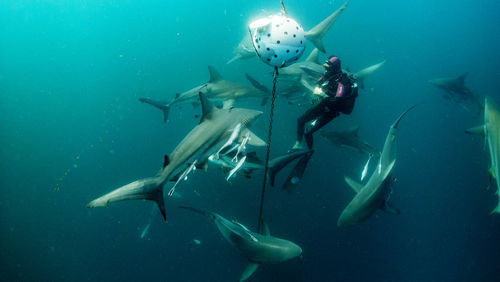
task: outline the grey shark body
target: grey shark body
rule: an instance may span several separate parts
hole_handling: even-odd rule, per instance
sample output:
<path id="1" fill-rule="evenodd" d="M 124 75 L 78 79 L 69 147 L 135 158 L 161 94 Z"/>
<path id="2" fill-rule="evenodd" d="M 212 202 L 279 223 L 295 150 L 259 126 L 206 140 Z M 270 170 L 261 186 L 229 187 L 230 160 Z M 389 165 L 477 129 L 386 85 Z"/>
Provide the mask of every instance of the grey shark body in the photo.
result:
<path id="1" fill-rule="evenodd" d="M 264 146 L 265 144 L 262 140 L 249 131 L 247 127 L 251 124 L 252 121 L 263 113 L 258 111 L 240 108 L 233 108 L 229 110 L 218 109 L 205 97 L 200 92 L 199 96 L 202 108 L 202 117 L 200 123 L 190 131 L 166 159 L 163 169 L 154 177 L 138 180 L 121 187 L 90 202 L 86 207 L 105 207 L 112 202 L 128 200 L 141 199 L 152 200 L 156 202 L 164 218 L 166 219 L 163 194 L 163 189 L 164 185 L 176 171 L 189 161 L 194 159 L 200 163 L 205 163 L 209 156 L 215 152 L 221 144 L 231 135 L 232 131 L 237 125 L 241 125 L 241 134 L 252 134 L 252 141 L 247 144 L 259 146 Z"/>
<path id="2" fill-rule="evenodd" d="M 348 5 L 349 1 L 346 1 L 342 6 L 310 30 L 305 32 L 305 37 L 319 50 L 324 53 L 326 52 L 322 39 L 343 11 Z M 231 63 L 239 59 L 244 59 L 251 58 L 256 56 L 255 50 L 252 43 L 251 38 L 249 33 L 246 33 L 245 37 L 242 40 L 238 45 L 233 52 L 235 56 L 227 62 L 227 64 Z"/>
<path id="3" fill-rule="evenodd" d="M 344 131 L 321 131 L 320 135 L 326 138 L 335 145 L 340 146 L 350 147 L 356 149 L 361 152 L 370 155 L 377 156 L 381 153 L 369 144 L 364 140 L 358 136 L 359 126 L 356 126 Z"/>
<path id="4" fill-rule="evenodd" d="M 497 195 L 497 204 L 491 213 L 500 213 L 500 182 L 498 178 L 500 174 L 500 164 L 499 166 L 500 158 L 500 112 L 496 106 L 491 99 L 487 98 L 485 99 L 484 118 L 484 124 L 478 127 L 473 128 L 466 131 L 467 133 L 479 135 L 485 138 L 487 143 L 490 156 L 490 168 L 489 170 L 490 174 L 495 181 L 497 186 L 496 197 Z"/>
<path id="5" fill-rule="evenodd" d="M 177 105 L 188 103 L 197 104 L 198 102 L 198 94 L 201 90 L 208 99 L 224 103 L 223 104 L 223 108 L 230 108 L 236 100 L 251 98 L 261 98 L 264 104 L 270 96 L 270 92 L 266 90 L 264 86 L 259 85 L 259 89 L 247 86 L 234 82 L 229 81 L 224 79 L 217 70 L 210 66 L 209 67 L 210 78 L 207 83 L 193 88 L 176 96 L 172 101 L 166 103 L 147 98 L 141 98 L 138 100 L 152 105 L 162 110 L 164 114 L 164 121 L 168 121 L 168 114 L 171 107 Z M 256 83 L 256 81 L 250 77 L 252 83 Z M 249 76 L 247 73 L 247 79 Z"/>
<path id="6" fill-rule="evenodd" d="M 240 252 L 241 255 L 248 259 L 248 264 L 239 281 L 243 281 L 250 277 L 257 268 L 260 263 L 276 263 L 285 261 L 297 257 L 302 253 L 302 249 L 296 244 L 288 240 L 275 237 L 270 235 L 269 229 L 265 226 L 262 234 L 251 231 L 243 225 L 235 221 L 231 221 L 215 213 L 203 211 L 189 207 L 179 207 L 186 209 L 202 214 L 213 220 L 223 237 Z"/>
<path id="7" fill-rule="evenodd" d="M 387 201 L 391 191 L 387 191 L 390 184 L 387 179 L 393 168 L 396 160 L 396 146 L 397 128 L 399 123 L 406 113 L 411 110 L 414 106 L 403 113 L 399 117 L 391 126 L 385 141 L 384 147 L 380 156 L 378 164 L 373 173 L 365 185 L 358 183 L 348 177 L 344 178 L 351 188 L 357 193 L 341 214 L 336 225 L 343 227 L 357 224 L 365 220 L 379 209 L 389 209 Z"/>
<path id="8" fill-rule="evenodd" d="M 438 78 L 427 81 L 432 85 L 444 91 L 445 93 L 443 97 L 454 102 L 462 106 L 467 110 L 470 110 L 469 107 L 473 106 L 478 113 L 483 106 L 478 96 L 469 89 L 465 84 L 465 79 L 469 73 L 465 73 L 457 77 L 451 78 Z"/>

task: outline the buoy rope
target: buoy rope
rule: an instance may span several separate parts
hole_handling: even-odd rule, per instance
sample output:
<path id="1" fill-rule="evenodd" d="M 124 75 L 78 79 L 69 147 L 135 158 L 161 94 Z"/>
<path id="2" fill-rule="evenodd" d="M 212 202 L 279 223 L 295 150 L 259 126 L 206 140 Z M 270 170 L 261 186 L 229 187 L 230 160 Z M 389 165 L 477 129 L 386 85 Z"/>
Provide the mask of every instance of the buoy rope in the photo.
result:
<path id="1" fill-rule="evenodd" d="M 277 79 L 279 74 L 278 67 L 275 67 L 274 70 L 273 84 L 271 105 L 269 123 L 268 131 L 267 146 L 264 174 L 262 188 L 260 206 L 258 222 L 258 226 L 257 230 L 260 232 L 262 227 L 263 219 L 263 210 L 265 194 L 266 184 L 267 180 L 268 166 L 270 153 L 272 133 L 272 128 L 274 112 L 275 103 L 276 95 L 276 89 Z"/>
<path id="2" fill-rule="evenodd" d="M 288 14 L 287 13 L 283 0 L 280 0 L 281 6 L 282 6 L 282 10 L 284 14 Z"/>

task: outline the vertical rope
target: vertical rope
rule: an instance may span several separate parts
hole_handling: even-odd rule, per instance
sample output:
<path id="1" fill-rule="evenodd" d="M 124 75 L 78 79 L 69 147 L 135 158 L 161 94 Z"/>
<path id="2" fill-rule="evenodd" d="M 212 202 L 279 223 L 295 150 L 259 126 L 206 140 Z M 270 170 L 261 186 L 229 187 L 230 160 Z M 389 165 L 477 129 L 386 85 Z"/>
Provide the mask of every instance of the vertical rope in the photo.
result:
<path id="1" fill-rule="evenodd" d="M 284 4 L 283 0 L 280 0 L 281 6 L 282 6 L 282 10 L 283 14 L 287 14 L 287 11 Z"/>
<path id="2" fill-rule="evenodd" d="M 267 181 L 268 166 L 270 153 L 272 133 L 272 128 L 274 112 L 275 103 L 276 95 L 276 89 L 277 79 L 279 74 L 278 67 L 275 67 L 274 72 L 273 82 L 272 95 L 271 107 L 270 112 L 269 125 L 268 132 L 267 147 L 265 163 L 264 175 L 262 187 L 260 206 L 258 222 L 258 227 L 257 229 L 260 233 L 263 220 L 263 208 L 264 204 L 265 192 Z"/>

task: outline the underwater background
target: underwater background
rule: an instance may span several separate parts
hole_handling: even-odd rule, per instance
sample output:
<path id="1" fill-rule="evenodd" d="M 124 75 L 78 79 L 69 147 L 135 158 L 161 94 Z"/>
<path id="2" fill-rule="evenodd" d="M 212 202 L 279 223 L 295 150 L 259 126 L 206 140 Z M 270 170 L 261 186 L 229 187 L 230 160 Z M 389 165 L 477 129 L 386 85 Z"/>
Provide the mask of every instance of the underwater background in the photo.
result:
<path id="1" fill-rule="evenodd" d="M 227 183 L 221 171 L 211 167 L 207 173 L 197 172 L 178 187 L 183 199 L 166 199 L 168 222 L 164 222 L 152 201 L 129 201 L 111 204 L 108 208 L 86 209 L 87 202 L 133 180 L 154 175 L 161 167 L 164 154 L 168 154 L 199 121 L 200 109 L 187 105 L 172 110 L 168 124 L 163 123 L 160 111 L 137 101 L 140 96 L 169 100 L 179 93 L 208 81 L 207 65 L 213 66 L 227 79 L 249 85 L 243 73 L 247 72 L 270 88 L 273 70 L 256 58 L 226 64 L 234 49 L 246 33 L 249 21 L 264 12 L 279 12 L 279 1 L 42 1 L 1 0 L 0 11 L 0 281 L 236 281 L 247 263 L 223 238 L 208 219 L 176 208 L 182 204 L 213 211 L 256 230 L 262 178 L 261 172 L 248 179 L 240 175 Z M 488 183 L 489 156 L 482 139 L 464 134 L 464 130 L 482 123 L 482 118 L 441 97 L 442 93 L 426 82 L 431 78 L 456 76 L 469 71 L 466 82 L 476 94 L 487 96 L 500 105 L 499 1 L 425 1 L 353 0 L 323 39 L 328 54 L 338 54 L 344 66 L 356 70 L 386 59 L 386 65 L 368 78 L 351 115 L 342 115 L 326 126 L 326 130 L 337 130 L 360 124 L 360 136 L 381 149 L 391 123 L 410 105 L 420 103 L 400 124 L 398 154 L 394 175 L 398 179 L 390 202 L 401 210 L 401 216 L 380 212 L 361 224 L 343 229 L 336 226 L 338 215 L 354 196 L 343 176 L 358 177 L 367 158 L 354 150 L 337 148 L 316 133 L 315 152 L 297 190 L 292 195 L 278 188 L 288 173 L 279 173 L 277 187 L 267 189 L 264 216 L 272 234 L 295 242 L 303 248 L 303 256 L 283 263 L 261 266 L 248 281 L 498 281 L 500 273 L 500 215 L 490 213 L 496 204 L 495 188 Z M 296 119 L 309 107 L 289 105 L 284 98 L 277 98 L 271 156 L 285 152 L 295 141 Z M 343 1 L 319 1 L 285 0 L 288 14 L 309 30 L 339 7 Z M 260 101 L 252 100 L 236 105 L 265 111 L 251 129 L 265 140 L 267 133 L 269 104 L 261 108 Z M 151 226 L 143 239 L 140 235 L 149 222 Z M 258 156 L 264 158 L 264 150 L 257 147 Z M 305 55 L 314 48 L 308 44 Z"/>

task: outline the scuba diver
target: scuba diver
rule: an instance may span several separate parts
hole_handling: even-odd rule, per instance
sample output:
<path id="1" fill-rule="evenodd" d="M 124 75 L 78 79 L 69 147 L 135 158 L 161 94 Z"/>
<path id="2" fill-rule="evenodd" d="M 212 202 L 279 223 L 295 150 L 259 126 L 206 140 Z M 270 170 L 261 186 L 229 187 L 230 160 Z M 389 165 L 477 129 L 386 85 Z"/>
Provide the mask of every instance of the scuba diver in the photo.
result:
<path id="1" fill-rule="evenodd" d="M 312 149 L 313 143 L 313 133 L 317 131 L 333 119 L 340 115 L 340 113 L 349 114 L 352 112 L 358 92 L 357 83 L 353 77 L 343 72 L 341 68 L 341 62 L 339 58 L 335 56 L 330 56 L 323 65 L 325 68 L 325 74 L 319 78 L 317 82 L 317 86 L 313 93 L 322 97 L 321 102 L 308 110 L 297 120 L 297 140 L 292 149 L 293 150 L 298 150 L 302 149 L 301 142 L 304 136 L 309 149 Z M 313 119 L 310 127 L 306 131 L 305 124 Z"/>

